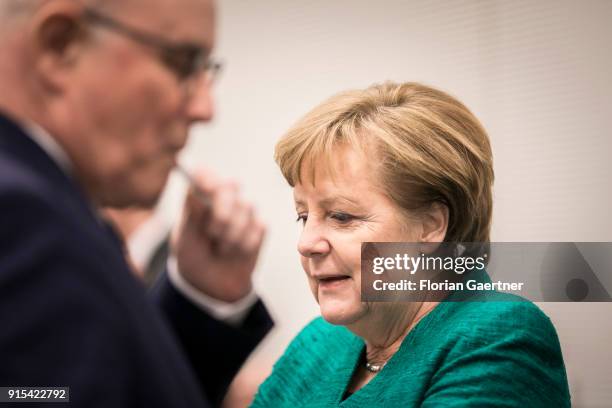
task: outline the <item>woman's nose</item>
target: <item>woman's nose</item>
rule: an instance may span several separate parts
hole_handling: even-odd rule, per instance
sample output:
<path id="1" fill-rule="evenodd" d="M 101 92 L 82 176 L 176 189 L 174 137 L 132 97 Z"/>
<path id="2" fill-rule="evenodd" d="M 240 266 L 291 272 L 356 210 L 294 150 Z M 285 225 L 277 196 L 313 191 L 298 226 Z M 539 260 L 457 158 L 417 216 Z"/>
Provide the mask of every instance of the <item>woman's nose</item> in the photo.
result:
<path id="1" fill-rule="evenodd" d="M 317 225 L 311 224 L 307 220 L 298 243 L 298 250 L 301 255 L 305 257 L 313 257 L 327 254 L 330 250 L 330 244 L 321 227 Z"/>

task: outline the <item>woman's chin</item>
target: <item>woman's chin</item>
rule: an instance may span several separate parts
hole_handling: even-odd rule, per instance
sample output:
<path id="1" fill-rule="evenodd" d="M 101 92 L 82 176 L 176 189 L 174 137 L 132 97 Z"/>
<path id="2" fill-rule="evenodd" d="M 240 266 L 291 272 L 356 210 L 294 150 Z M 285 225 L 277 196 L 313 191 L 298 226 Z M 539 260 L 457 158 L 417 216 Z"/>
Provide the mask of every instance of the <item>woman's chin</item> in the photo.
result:
<path id="1" fill-rule="evenodd" d="M 365 311 L 360 305 L 332 305 L 320 304 L 321 316 L 330 324 L 346 326 L 354 323 L 364 315 Z"/>

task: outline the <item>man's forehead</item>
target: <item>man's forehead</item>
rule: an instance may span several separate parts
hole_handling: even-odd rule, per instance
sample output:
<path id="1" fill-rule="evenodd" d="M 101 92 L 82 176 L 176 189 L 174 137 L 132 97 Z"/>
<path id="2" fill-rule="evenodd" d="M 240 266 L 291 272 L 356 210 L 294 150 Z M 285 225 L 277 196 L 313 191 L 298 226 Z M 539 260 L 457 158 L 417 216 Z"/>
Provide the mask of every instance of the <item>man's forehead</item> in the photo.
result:
<path id="1" fill-rule="evenodd" d="M 214 44 L 215 19 L 214 0 L 112 0 L 110 7 L 102 7 L 123 22 L 153 34 L 162 35 L 170 40 L 200 44 L 210 50 Z M 97 2 L 104 5 L 104 1 Z"/>

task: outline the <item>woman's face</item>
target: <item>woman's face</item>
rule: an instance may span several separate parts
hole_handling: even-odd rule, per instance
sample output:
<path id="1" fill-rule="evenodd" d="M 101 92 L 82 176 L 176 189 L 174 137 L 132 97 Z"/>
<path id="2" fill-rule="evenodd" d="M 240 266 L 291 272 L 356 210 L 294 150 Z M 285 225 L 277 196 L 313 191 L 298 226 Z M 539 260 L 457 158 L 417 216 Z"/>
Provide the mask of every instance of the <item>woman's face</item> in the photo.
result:
<path id="1" fill-rule="evenodd" d="M 361 302 L 360 295 L 361 280 L 360 263 L 362 242 L 418 242 L 422 232 L 421 224 L 416 220 L 409 220 L 384 192 L 375 174 L 374 168 L 368 160 L 376 160 L 353 148 L 337 148 L 332 173 L 322 167 L 315 170 L 314 180 L 304 176 L 301 183 L 295 185 L 294 196 L 298 218 L 303 224 L 303 230 L 298 245 L 302 265 L 307 275 L 312 292 L 320 307 L 322 316 L 330 323 L 342 325 L 351 325 L 373 313 L 372 306 Z M 301 175 L 311 175 L 310 168 L 304 168 Z"/>

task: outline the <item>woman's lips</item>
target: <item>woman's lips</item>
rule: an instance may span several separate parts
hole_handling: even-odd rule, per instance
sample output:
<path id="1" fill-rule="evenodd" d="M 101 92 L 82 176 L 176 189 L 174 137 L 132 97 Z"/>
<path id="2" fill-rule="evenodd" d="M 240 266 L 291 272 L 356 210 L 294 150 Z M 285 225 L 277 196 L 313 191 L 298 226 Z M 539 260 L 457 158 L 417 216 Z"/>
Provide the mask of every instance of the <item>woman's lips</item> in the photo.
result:
<path id="1" fill-rule="evenodd" d="M 346 284 L 352 279 L 348 276 L 344 275 L 335 275 L 337 276 L 318 277 L 316 278 L 318 282 L 319 288 L 324 289 L 334 289 Z"/>

